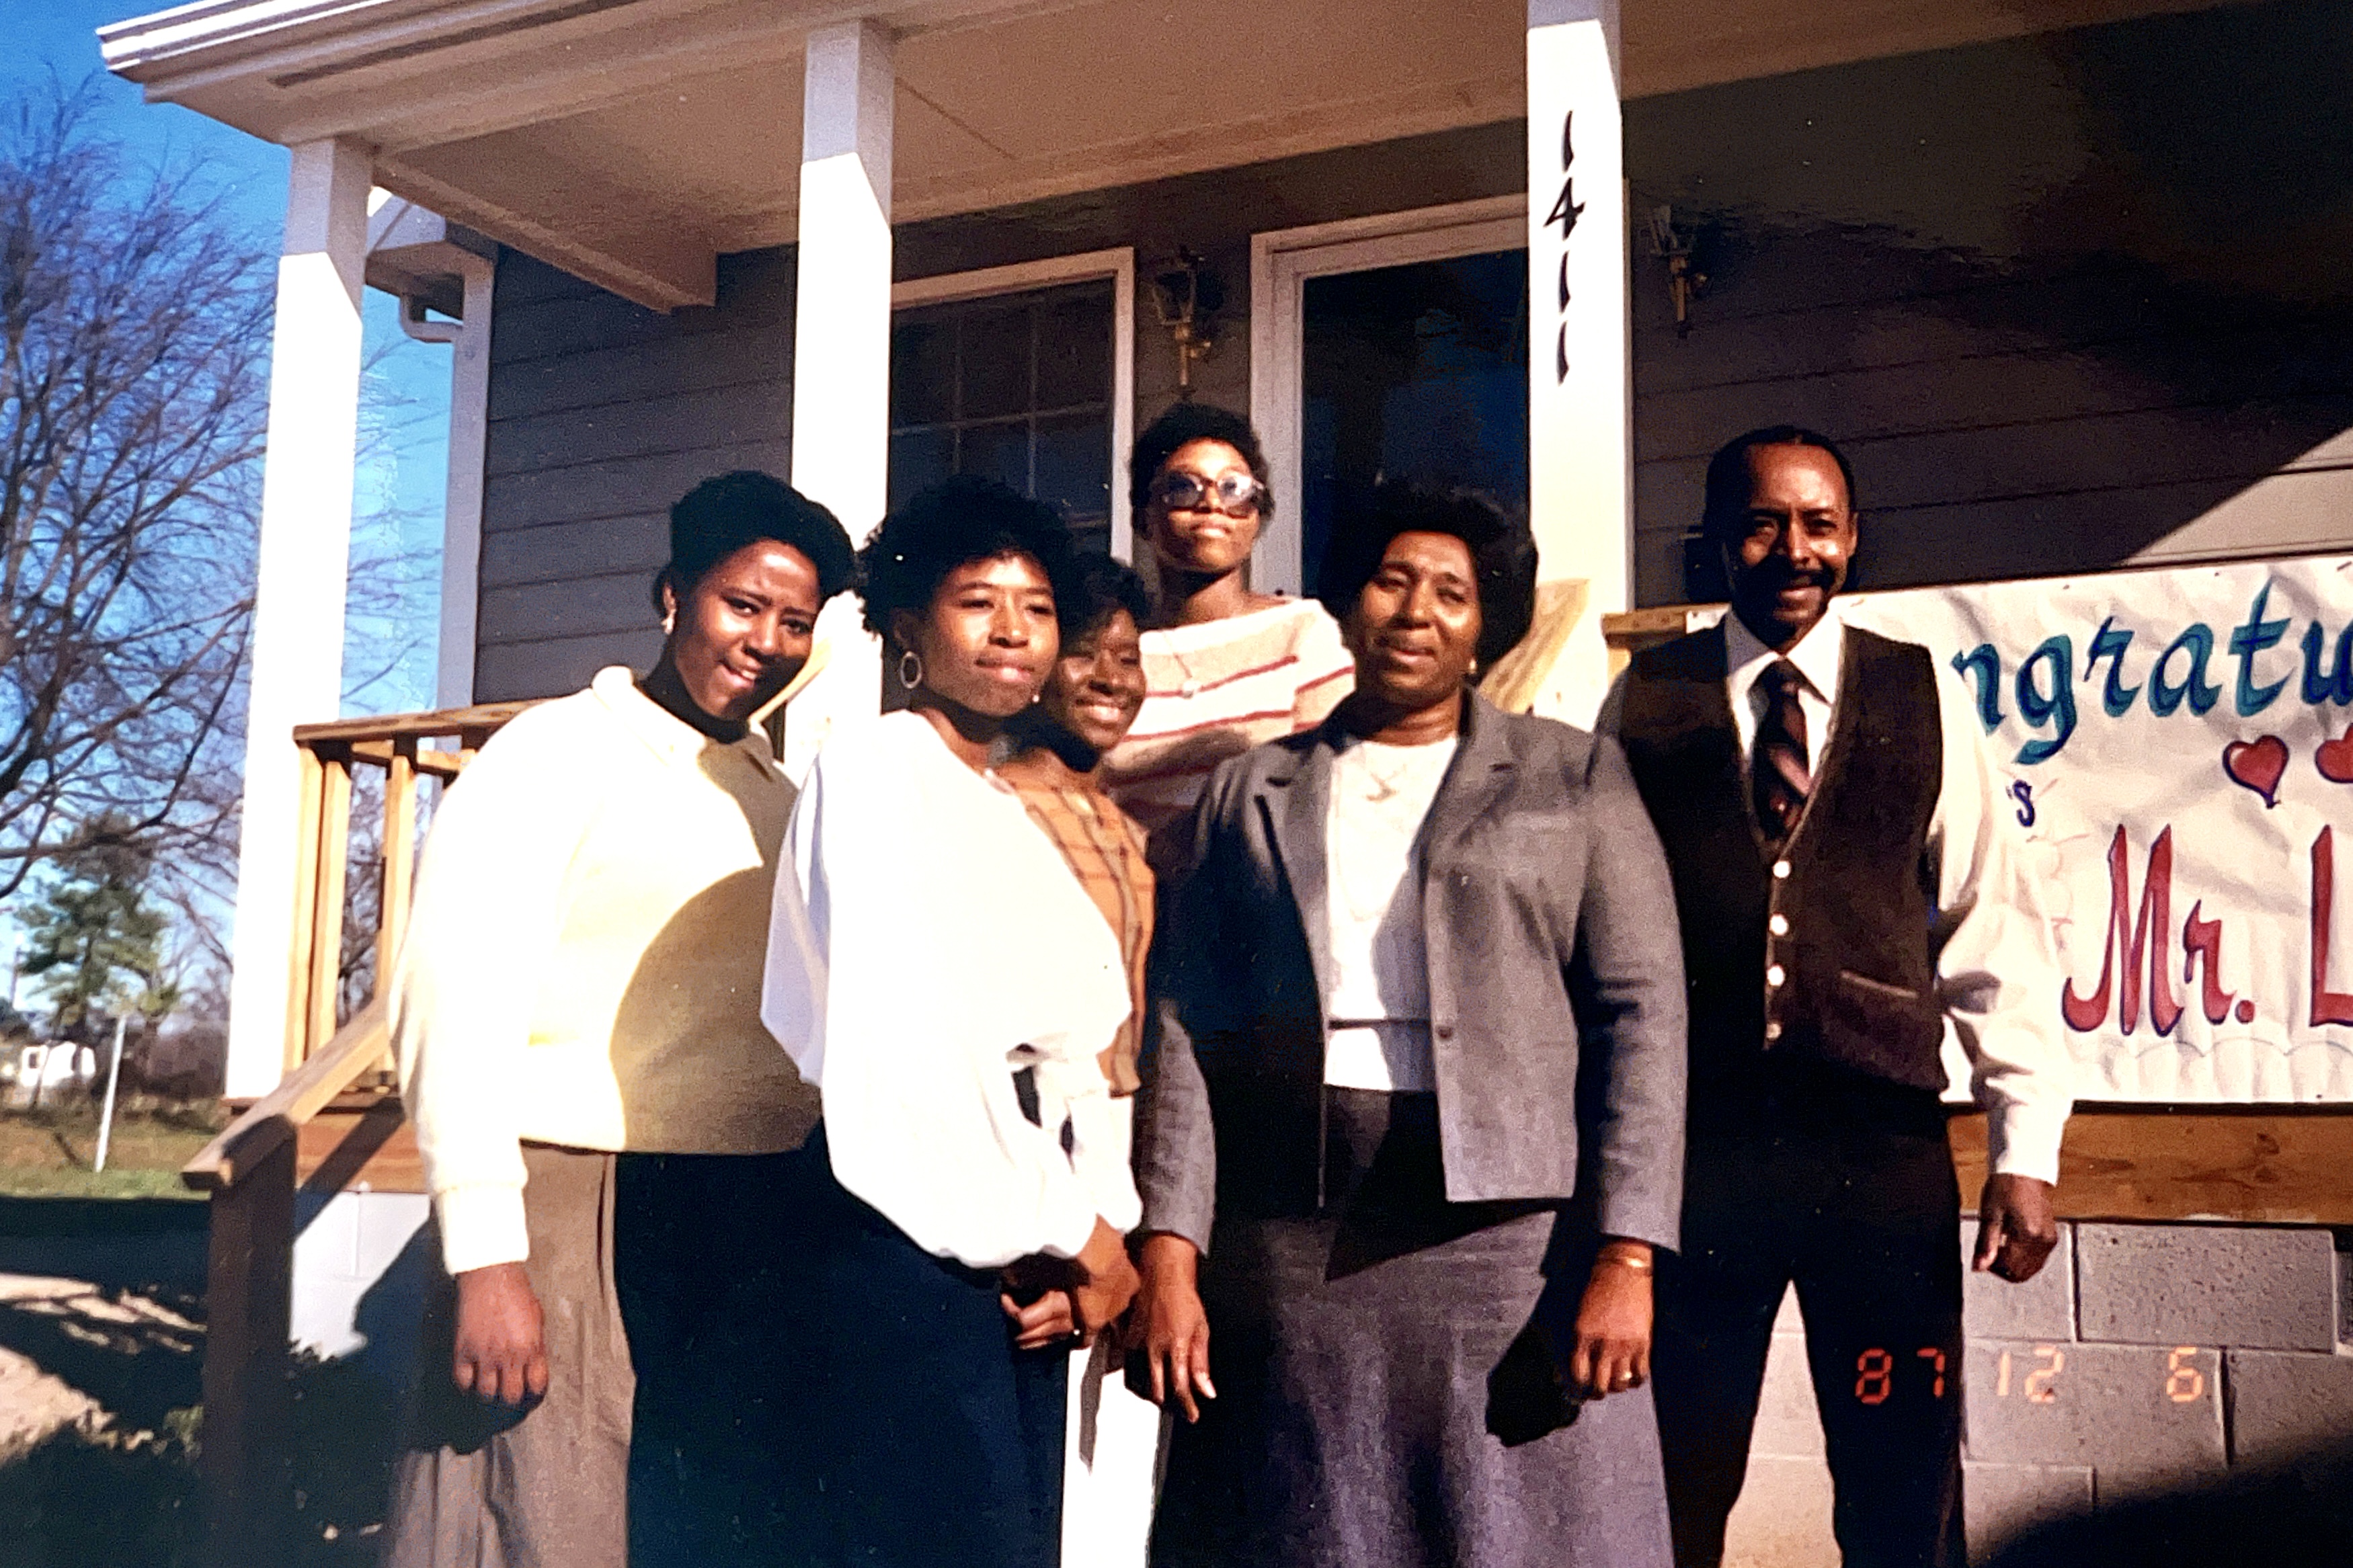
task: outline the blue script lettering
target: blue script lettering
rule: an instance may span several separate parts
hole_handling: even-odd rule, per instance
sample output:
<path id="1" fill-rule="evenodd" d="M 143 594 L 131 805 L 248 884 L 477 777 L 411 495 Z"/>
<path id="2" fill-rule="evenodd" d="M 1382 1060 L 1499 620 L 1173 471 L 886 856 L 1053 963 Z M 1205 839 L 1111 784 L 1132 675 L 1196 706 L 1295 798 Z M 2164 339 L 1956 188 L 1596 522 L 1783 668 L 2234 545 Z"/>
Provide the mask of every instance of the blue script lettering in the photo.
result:
<path id="1" fill-rule="evenodd" d="M 2272 584 L 2267 579 L 2252 602 L 2246 620 L 2232 631 L 2228 650 L 2238 662 L 2235 693 L 2235 709 L 2240 717 L 2251 717 L 2270 707 L 2288 683 L 2285 678 L 2260 687 L 2253 682 L 2253 656 L 2283 641 L 2290 623 L 2286 617 L 2265 621 L 2263 616 Z"/>
<path id="2" fill-rule="evenodd" d="M 1999 727 L 2003 716 L 2000 705 L 2000 658 L 1991 643 L 1985 643 L 1966 653 L 1956 653 L 1951 661 L 1952 668 L 1965 677 L 1975 676 L 1978 715 L 1985 731 L 1989 734 Z"/>
<path id="3" fill-rule="evenodd" d="M 2353 623 L 2349 623 L 2336 643 L 2334 672 L 2324 673 L 2320 663 L 2326 633 L 2317 619 L 2310 625 L 2303 640 L 2304 663 L 2301 692 L 2305 702 L 2315 707 L 2329 701 L 2342 707 L 2353 703 Z"/>
<path id="4" fill-rule="evenodd" d="M 2137 685 L 2127 687 L 2122 684 L 2124 658 L 2135 635 L 2130 629 L 2116 627 L 2113 616 L 2105 618 L 2091 644 L 2086 658 L 2084 679 L 2092 679 L 2097 660 L 2106 657 L 2113 660 L 2104 689 L 2103 702 L 2105 712 L 2112 718 L 2120 717 L 2129 710 L 2141 689 Z"/>
<path id="5" fill-rule="evenodd" d="M 2053 736 L 2030 740 L 2018 751 L 2015 761 L 2026 764 L 2039 763 L 2060 752 L 2073 734 L 2077 719 L 2073 683 L 2073 642 L 2066 635 L 2049 637 L 2016 670 L 2014 691 L 2021 716 L 2030 726 L 2038 729 L 2055 721 Z M 2034 676 L 2039 664 L 2050 667 L 2050 694 L 2044 694 Z"/>
<path id="6" fill-rule="evenodd" d="M 2148 701 L 2152 713 L 2168 717 L 2179 708 L 2186 697 L 2193 714 L 2202 715 L 2210 710 L 2221 697 L 2220 689 L 2207 679 L 2207 668 L 2212 655 L 2214 640 L 2211 629 L 2203 623 L 2194 623 L 2179 634 L 2158 658 L 2148 682 Z M 2177 652 L 2189 654 L 2188 676 L 2178 685 L 2168 681 L 2167 672 Z"/>

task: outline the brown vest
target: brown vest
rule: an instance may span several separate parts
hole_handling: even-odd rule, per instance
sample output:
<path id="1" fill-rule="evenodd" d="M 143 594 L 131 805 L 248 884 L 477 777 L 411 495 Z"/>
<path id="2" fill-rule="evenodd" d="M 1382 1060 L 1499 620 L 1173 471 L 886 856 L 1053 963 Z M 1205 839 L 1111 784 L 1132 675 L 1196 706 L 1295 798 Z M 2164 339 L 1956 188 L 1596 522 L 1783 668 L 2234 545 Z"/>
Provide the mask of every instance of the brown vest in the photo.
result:
<path id="1" fill-rule="evenodd" d="M 1941 1010 L 1934 998 L 1929 942 L 1934 885 L 1924 851 L 1941 782 L 1941 739 L 1933 667 L 1926 648 L 1848 627 L 1831 736 L 1810 737 L 1815 783 L 1803 816 L 1778 861 L 1769 854 L 1755 815 L 1727 695 L 1725 634 L 1717 627 L 1637 654 L 1625 681 L 1621 739 L 1630 768 L 1665 847 L 1678 900 L 1690 1000 L 1692 1093 L 1695 1114 L 1740 1095 L 1768 1058 L 1799 1058 L 1933 1095 L 1943 1088 Z"/>

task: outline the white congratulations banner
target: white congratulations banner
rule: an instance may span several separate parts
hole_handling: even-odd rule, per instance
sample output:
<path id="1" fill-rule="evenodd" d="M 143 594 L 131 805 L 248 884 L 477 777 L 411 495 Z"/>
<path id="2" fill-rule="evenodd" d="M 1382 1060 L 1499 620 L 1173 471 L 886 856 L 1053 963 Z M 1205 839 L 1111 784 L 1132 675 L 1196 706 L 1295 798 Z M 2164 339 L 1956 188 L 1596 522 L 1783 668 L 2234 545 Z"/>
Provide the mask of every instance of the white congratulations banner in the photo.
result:
<path id="1" fill-rule="evenodd" d="M 1850 621 L 1928 646 L 1947 691 L 1977 712 L 2055 925 L 2065 978 L 2046 1005 L 2080 1065 L 2079 1099 L 2222 1102 L 2353 1100 L 2353 558 L 2332 557 L 1856 596 Z"/>

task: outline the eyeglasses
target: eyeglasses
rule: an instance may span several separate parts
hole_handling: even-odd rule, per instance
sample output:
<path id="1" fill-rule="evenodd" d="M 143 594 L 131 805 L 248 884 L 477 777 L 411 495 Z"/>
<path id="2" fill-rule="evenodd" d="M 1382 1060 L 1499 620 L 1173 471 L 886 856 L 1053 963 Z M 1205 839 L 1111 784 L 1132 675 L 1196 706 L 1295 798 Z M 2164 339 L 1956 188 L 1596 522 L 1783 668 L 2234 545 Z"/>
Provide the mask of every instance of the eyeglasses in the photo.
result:
<path id="1" fill-rule="evenodd" d="M 1261 510 L 1269 492 L 1244 469 L 1229 469 L 1212 481 L 1201 475 L 1180 470 L 1169 472 L 1155 481 L 1149 492 L 1152 500 L 1173 510 L 1198 510 L 1212 508 L 1226 514 L 1239 516 Z"/>

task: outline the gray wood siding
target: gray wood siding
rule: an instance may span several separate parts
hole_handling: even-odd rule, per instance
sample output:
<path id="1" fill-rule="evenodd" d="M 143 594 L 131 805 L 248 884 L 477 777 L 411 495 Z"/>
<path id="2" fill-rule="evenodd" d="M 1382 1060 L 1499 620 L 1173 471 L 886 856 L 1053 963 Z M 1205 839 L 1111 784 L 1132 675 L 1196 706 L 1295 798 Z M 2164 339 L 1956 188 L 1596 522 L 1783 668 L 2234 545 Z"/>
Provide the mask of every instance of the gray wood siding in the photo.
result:
<path id="1" fill-rule="evenodd" d="M 476 678 L 481 701 L 554 694 L 575 689 L 607 663 L 649 664 L 660 642 L 649 582 L 667 555 L 667 508 L 700 479 L 743 466 L 788 471 L 793 282 L 789 256 L 771 252 L 723 259 L 715 305 L 663 315 L 644 310 L 512 251 L 501 262 L 493 336 Z"/>
<path id="2" fill-rule="evenodd" d="M 1662 201 L 1701 232 L 1709 286 L 1684 336 L 1672 329 L 1662 268 L 1638 239 L 1633 260 L 1636 593 L 1642 605 L 1683 600 L 1683 535 L 1696 521 L 1706 455 L 1740 430 L 1782 421 L 1815 426 L 1849 447 L 1866 515 L 1862 572 L 1880 586 L 2085 573 L 2130 564 L 2353 549 L 2353 117 L 2334 112 L 2353 64 L 2353 10 L 2334 0 L 2281 0 L 1639 100 L 1627 106 L 1628 159 L 1637 219 Z M 664 511 L 694 481 L 737 466 L 788 470 L 793 257 L 782 250 L 723 258 L 715 306 L 659 316 L 519 256 L 502 261 L 494 341 L 477 689 L 485 700 L 567 690 L 614 658 L 644 663 L 658 645 L 644 584 L 665 555 Z M 1184 245 L 1203 255 L 1229 290 L 1198 395 L 1240 409 L 1249 390 L 1249 240 L 1253 232 L 1521 191 L 1525 129 L 1507 122 L 904 226 L 895 237 L 898 275 L 913 278 L 1132 245 L 1143 272 Z M 1136 302 L 1136 424 L 1174 400 L 1174 357 L 1146 294 Z"/>
<path id="3" fill-rule="evenodd" d="M 512 252 L 501 263 L 493 344 L 476 687 L 482 701 L 575 689 L 606 663 L 648 664 L 659 646 L 647 584 L 666 556 L 666 507 L 699 479 L 739 466 L 789 471 L 794 268 L 790 248 L 722 258 L 715 305 L 663 317 Z M 1524 128 L 1515 121 L 906 226 L 894 237 L 898 276 L 914 278 L 1133 245 L 1142 268 L 1187 245 L 1205 255 L 1229 289 L 1213 357 L 1194 373 L 1200 397 L 1240 409 L 1249 403 L 1249 237 L 1257 231 L 1515 192 L 1523 187 Z M 1139 426 L 1176 399 L 1175 359 L 1147 298 L 1138 300 L 1135 395 Z"/>
<path id="4" fill-rule="evenodd" d="M 1663 202 L 1701 236 L 1700 266 L 1712 276 L 1685 335 L 1674 331 L 1662 264 L 1636 245 L 1634 335 L 1636 595 L 1646 605 L 1684 599 L 1683 536 L 1699 520 L 1705 461 L 1718 444 L 1748 428 L 1787 422 L 1838 438 L 1855 467 L 1864 519 L 1859 569 L 1878 586 L 2090 573 L 2117 566 L 2353 549 L 2353 275 L 2317 261 L 2353 242 L 2353 124 L 2334 109 L 2353 56 L 2353 14 L 2320 0 L 2291 0 L 1822 70 L 1630 104 L 1629 160 L 1637 213 Z"/>

